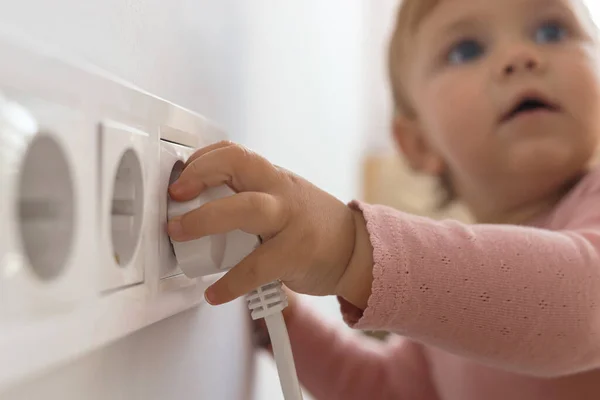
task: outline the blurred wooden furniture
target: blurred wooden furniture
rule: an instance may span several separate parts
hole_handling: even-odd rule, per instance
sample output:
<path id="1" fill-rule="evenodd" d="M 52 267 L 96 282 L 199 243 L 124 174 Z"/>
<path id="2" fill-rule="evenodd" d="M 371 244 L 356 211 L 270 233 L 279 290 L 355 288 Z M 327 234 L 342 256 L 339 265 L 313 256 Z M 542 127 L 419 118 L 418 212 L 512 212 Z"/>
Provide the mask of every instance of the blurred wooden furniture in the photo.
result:
<path id="1" fill-rule="evenodd" d="M 362 178 L 362 191 L 361 198 L 368 203 L 383 204 L 406 212 L 438 219 L 455 219 L 467 222 L 471 220 L 466 210 L 460 204 L 452 205 L 448 209 L 438 210 L 436 204 L 440 201 L 437 192 L 437 183 L 434 179 L 412 172 L 399 155 L 387 153 L 367 154 L 363 159 Z"/>

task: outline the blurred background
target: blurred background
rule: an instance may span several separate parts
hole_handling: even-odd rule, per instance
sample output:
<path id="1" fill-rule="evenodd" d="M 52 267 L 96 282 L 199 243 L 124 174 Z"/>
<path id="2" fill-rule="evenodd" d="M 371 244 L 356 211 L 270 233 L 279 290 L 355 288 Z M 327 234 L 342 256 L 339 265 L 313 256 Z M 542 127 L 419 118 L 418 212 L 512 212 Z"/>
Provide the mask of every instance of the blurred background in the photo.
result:
<path id="1" fill-rule="evenodd" d="M 442 216 L 431 211 L 434 199 L 432 183 L 410 174 L 395 153 L 389 137 L 391 109 L 385 67 L 385 48 L 398 0 L 392 0 L 252 0 L 53 0 L 0 1 L 0 27 L 71 53 L 156 95 L 205 115 L 225 129 L 231 139 L 246 145 L 276 163 L 301 175 L 345 201 L 357 198 L 387 204 L 417 213 Z M 275 370 L 268 356 L 260 355 L 257 360 L 255 399 L 282 399 Z M 309 299 L 324 317 L 341 325 L 337 304 L 333 299 Z M 587 0 L 595 19 L 600 17 L 600 2 Z M 447 215 L 459 218 L 469 217 L 458 207 L 447 211 Z"/>

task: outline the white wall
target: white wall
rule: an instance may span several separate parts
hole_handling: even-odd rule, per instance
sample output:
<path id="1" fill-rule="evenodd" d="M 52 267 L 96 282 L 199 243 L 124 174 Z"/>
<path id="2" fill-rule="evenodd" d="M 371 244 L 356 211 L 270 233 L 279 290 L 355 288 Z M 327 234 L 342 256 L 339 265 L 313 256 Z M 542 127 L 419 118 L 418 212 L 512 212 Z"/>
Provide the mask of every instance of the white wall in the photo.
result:
<path id="1" fill-rule="evenodd" d="M 588 7 L 590 13 L 597 26 L 600 21 L 600 3 L 594 0 L 584 0 L 584 4 Z"/>
<path id="2" fill-rule="evenodd" d="M 226 128 L 231 128 L 239 110 L 239 90 L 243 64 L 240 60 L 244 26 L 239 0 L 176 0 L 172 1 L 154 0 L 96 0 L 89 1 L 67 0 L 46 1 L 42 0 L 0 0 L 0 23 L 33 38 L 72 53 L 150 92 L 191 109 L 200 111 L 214 120 L 221 121 Z"/>
<path id="3" fill-rule="evenodd" d="M 247 2 L 248 26 L 244 85 L 246 95 L 243 109 L 244 117 L 241 140 L 279 164 L 285 166 L 335 194 L 345 201 L 356 195 L 359 148 L 363 125 L 363 97 L 362 66 L 363 10 L 361 1 L 331 0 L 327 1 L 313 0 L 279 2 L 270 0 Z"/>
<path id="4" fill-rule="evenodd" d="M 76 55 L 150 92 L 203 114 L 219 123 L 231 136 L 265 155 L 275 162 L 302 175 L 346 201 L 356 195 L 361 138 L 364 132 L 365 102 L 364 82 L 363 1 L 328 0 L 250 1 L 238 0 L 53 0 L 0 0 L 0 26 Z M 238 399 L 248 392 L 244 379 L 248 370 L 243 349 L 247 344 L 246 313 L 241 302 L 223 308 L 194 310 L 160 323 L 73 364 L 61 368 L 18 390 L 14 397 L 31 398 L 33 392 L 61 393 L 64 398 L 77 398 L 88 389 L 94 392 L 86 398 L 159 399 L 169 397 L 180 399 Z M 256 395 L 259 400 L 281 398 L 274 371 L 265 359 L 260 359 Z M 340 323 L 336 303 L 329 300 L 313 299 L 327 317 Z"/>
<path id="5" fill-rule="evenodd" d="M 154 400 L 175 399 L 179 400 L 228 399 L 251 399 L 251 381 L 245 379 L 252 367 L 252 360 L 245 355 L 250 344 L 247 332 L 246 311 L 236 305 L 230 305 L 218 310 L 205 307 L 188 311 L 151 326 L 112 345 L 15 387 L 0 396 L 4 400 L 34 400 L 38 399 L 55 400 Z"/>
<path id="6" fill-rule="evenodd" d="M 393 108 L 387 73 L 387 55 L 389 38 L 395 21 L 396 12 L 400 0 L 379 0 L 369 2 L 365 15 L 365 48 L 366 70 L 364 76 L 366 82 L 367 92 L 365 98 L 369 99 L 365 105 L 367 114 L 364 141 L 366 150 L 372 152 L 386 152 L 395 151 L 392 143 L 390 131 Z"/>

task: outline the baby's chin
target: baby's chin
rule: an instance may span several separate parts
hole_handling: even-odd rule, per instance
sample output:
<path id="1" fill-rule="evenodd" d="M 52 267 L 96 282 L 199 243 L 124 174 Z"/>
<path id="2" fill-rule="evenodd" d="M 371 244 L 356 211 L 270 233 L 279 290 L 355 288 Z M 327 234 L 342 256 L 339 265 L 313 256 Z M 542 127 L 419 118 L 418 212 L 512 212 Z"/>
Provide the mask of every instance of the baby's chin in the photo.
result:
<path id="1" fill-rule="evenodd" d="M 527 142 L 523 142 L 513 148 L 507 156 L 508 162 L 507 166 L 511 173 L 517 174 L 523 177 L 530 176 L 535 179 L 550 180 L 564 180 L 580 173 L 588 167 L 594 155 L 594 148 L 572 140 L 567 141 L 554 138 L 548 138 Z"/>

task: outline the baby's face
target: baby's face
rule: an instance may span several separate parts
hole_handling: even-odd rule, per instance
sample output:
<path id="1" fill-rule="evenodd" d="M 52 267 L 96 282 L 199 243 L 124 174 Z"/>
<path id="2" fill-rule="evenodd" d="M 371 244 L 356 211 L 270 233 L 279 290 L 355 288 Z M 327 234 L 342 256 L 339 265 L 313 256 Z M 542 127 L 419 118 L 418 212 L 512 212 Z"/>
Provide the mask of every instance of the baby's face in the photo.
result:
<path id="1" fill-rule="evenodd" d="M 598 51 L 594 29 L 580 0 L 443 0 L 423 21 L 416 32 L 411 62 L 407 68 L 407 90 L 421 128 L 432 146 L 448 166 L 460 188 L 469 191 L 483 190 L 493 196 L 516 197 L 510 201 L 520 202 L 533 200 L 528 197 L 545 195 L 582 168 L 589 160 L 597 144 L 600 118 L 600 81 L 598 71 Z M 522 195 L 515 194 L 520 190 L 528 192 Z"/>

